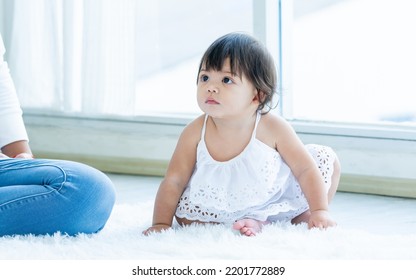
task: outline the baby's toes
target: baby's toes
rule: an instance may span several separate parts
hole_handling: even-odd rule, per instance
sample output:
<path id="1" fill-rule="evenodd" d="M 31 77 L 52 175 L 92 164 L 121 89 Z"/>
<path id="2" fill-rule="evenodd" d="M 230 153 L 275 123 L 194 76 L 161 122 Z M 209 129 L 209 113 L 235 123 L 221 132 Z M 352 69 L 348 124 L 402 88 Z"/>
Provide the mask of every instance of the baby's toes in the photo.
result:
<path id="1" fill-rule="evenodd" d="M 240 230 L 244 227 L 244 223 L 240 220 L 241 221 L 237 221 L 233 224 L 233 228 L 234 230 L 238 230 L 242 231 Z"/>

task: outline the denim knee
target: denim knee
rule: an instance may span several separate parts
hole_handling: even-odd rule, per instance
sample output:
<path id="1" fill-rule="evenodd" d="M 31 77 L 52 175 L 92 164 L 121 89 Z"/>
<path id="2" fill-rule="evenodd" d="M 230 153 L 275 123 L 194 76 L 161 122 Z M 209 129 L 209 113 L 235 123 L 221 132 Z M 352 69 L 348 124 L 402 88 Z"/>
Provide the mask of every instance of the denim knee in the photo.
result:
<path id="1" fill-rule="evenodd" d="M 68 234 L 85 233 L 94 233 L 100 231 L 105 225 L 110 216 L 115 203 L 116 195 L 114 185 L 107 175 L 100 171 L 92 167 L 79 163 L 72 163 L 69 174 L 67 187 L 73 188 L 78 193 L 74 196 L 78 197 L 79 201 L 73 203 L 78 207 L 77 211 L 78 215 L 73 216 L 73 225 L 72 232 L 67 232 Z"/>

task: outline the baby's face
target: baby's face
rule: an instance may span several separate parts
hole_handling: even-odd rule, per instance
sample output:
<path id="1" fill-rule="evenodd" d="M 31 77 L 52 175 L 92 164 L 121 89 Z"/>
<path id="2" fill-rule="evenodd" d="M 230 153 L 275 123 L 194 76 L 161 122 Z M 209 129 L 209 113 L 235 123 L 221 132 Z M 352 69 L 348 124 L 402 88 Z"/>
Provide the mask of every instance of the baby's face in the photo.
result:
<path id="1" fill-rule="evenodd" d="M 198 104 L 202 111 L 213 117 L 219 117 L 223 118 L 228 117 L 238 116 L 245 113 L 251 113 L 255 112 L 258 106 L 257 91 L 253 85 L 243 74 L 240 76 L 232 73 L 229 59 L 226 59 L 224 63 L 223 68 L 219 71 L 205 69 L 204 64 L 202 67 L 198 77 L 197 94 L 197 98 Z"/>

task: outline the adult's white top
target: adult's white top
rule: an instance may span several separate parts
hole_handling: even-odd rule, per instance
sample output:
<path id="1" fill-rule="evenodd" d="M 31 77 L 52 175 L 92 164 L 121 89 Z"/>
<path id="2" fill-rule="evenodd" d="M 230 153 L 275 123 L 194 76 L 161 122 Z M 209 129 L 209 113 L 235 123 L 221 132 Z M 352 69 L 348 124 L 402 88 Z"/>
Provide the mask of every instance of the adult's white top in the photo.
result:
<path id="1" fill-rule="evenodd" d="M 16 94 L 16 90 L 6 61 L 4 61 L 5 47 L 1 35 L 0 36 L 0 148 L 15 141 L 28 140 L 28 136 L 24 124 L 22 116 L 22 112 L 19 101 Z"/>

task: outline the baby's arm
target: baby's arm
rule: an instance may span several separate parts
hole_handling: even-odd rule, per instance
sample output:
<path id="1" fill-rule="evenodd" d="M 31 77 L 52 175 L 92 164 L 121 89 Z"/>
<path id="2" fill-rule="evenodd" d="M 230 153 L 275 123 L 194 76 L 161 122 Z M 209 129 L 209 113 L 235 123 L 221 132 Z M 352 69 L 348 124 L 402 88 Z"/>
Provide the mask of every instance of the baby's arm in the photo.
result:
<path id="1" fill-rule="evenodd" d="M 174 180 L 169 178 L 167 175 L 162 182 L 157 193 L 154 206 L 153 219 L 152 226 L 143 232 L 143 234 L 147 235 L 151 232 L 159 232 L 163 230 L 167 229 L 171 227 L 177 204 L 182 193 L 184 189 Z"/>
<path id="2" fill-rule="evenodd" d="M 311 228 L 315 227 L 320 228 L 325 228 L 336 225 L 335 221 L 332 220 L 329 214 L 328 198 L 322 178 L 320 174 L 319 175 L 319 170 L 315 170 L 315 168 L 309 168 L 311 169 L 306 169 L 301 173 L 299 174 L 298 181 L 307 200 L 309 205 L 310 215 L 308 223 L 308 227 Z"/>
<path id="3" fill-rule="evenodd" d="M 153 220 L 152 226 L 143 232 L 143 234 L 147 235 L 152 232 L 159 232 L 171 227 L 179 200 L 192 174 L 196 160 L 196 151 L 197 145 L 200 139 L 200 133 L 202 125 L 200 118 L 198 118 L 184 129 L 179 139 L 176 147 L 168 167 L 166 175 L 159 188 L 157 193 L 154 207 Z"/>
<path id="4" fill-rule="evenodd" d="M 326 228 L 336 224 L 330 217 L 328 210 L 328 197 L 324 183 L 318 167 L 312 157 L 307 151 L 304 145 L 288 122 L 282 119 L 278 119 L 277 122 L 276 147 L 279 152 L 291 169 L 298 181 L 304 194 L 307 199 L 311 213 L 308 224 L 309 228 L 315 227 L 322 228 Z"/>

